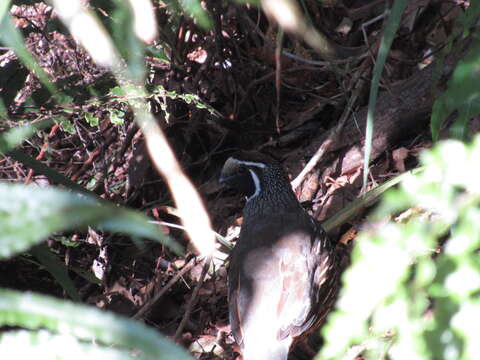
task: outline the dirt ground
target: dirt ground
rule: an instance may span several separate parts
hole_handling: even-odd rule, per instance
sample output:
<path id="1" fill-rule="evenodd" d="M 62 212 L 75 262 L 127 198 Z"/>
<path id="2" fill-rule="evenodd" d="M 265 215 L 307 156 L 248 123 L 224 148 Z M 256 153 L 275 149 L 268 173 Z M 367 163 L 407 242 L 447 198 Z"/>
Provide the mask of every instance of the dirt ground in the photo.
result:
<path id="1" fill-rule="evenodd" d="M 386 1 L 354 1 L 344 0 L 322 8 L 319 1 L 305 1 L 311 20 L 332 42 L 345 47 L 365 47 L 365 54 L 336 65 L 323 60 L 303 42 L 291 36 L 285 36 L 282 55 L 275 56 L 277 27 L 256 8 L 231 2 L 209 1 L 207 6 L 215 27 L 208 31 L 200 28 L 187 16 L 174 17 L 168 8 L 158 6 L 156 15 L 161 30 L 158 43 L 169 44 L 170 62 L 161 62 L 150 47 L 145 60 L 148 73 L 147 87 L 152 93 L 149 103 L 185 171 L 196 185 L 208 209 L 215 231 L 234 240 L 241 222 L 242 198 L 220 187 L 217 178 L 226 158 L 238 149 L 258 149 L 279 158 L 293 181 L 319 149 L 326 150 L 296 189 L 297 196 L 318 220 L 325 221 L 348 204 L 360 194 L 366 108 L 375 57 L 381 38 Z M 18 0 L 11 10 L 17 26 L 24 34 L 27 47 L 66 96 L 63 104 L 54 103 L 36 77 L 28 71 L 9 48 L 0 47 L 0 91 L 8 108 L 9 120 L 0 122 L 1 131 L 19 124 L 54 117 L 64 121 L 38 133 L 20 146 L 23 151 L 107 200 L 140 210 L 162 223 L 162 229 L 188 249 L 188 241 L 181 230 L 167 224 L 180 222 L 172 210 L 170 193 L 148 158 L 142 136 L 125 101 L 110 91 L 117 85 L 108 71 L 95 65 L 87 53 L 75 43 L 50 7 L 41 1 L 24 5 Z M 235 359 L 239 352 L 229 333 L 226 288 L 225 250 L 220 251 L 212 269 L 202 274 L 203 264 L 190 252 L 184 257 L 178 257 L 166 248 L 151 242 L 139 244 L 128 238 L 90 229 L 86 232 L 73 232 L 57 235 L 48 240 L 48 246 L 66 265 L 85 303 L 140 319 L 167 335 L 173 336 L 203 359 Z M 435 64 L 455 26 L 455 20 L 463 10 L 461 2 L 424 0 L 409 1 L 382 76 L 377 108 L 369 188 L 416 166 L 418 152 L 431 145 L 429 118 L 436 88 L 443 86 L 451 68 L 446 66 L 434 73 Z M 0 286 L 66 297 L 63 290 L 29 254 L 0 262 Z M 51 180 L 7 156 L 0 158 L 0 179 L 14 182 L 54 185 Z M 356 231 L 364 214 L 359 212 L 356 218 L 331 231 L 338 238 Z M 311 359 L 322 340 L 315 339 L 310 346 L 301 346 L 291 358 Z M 108 24 L 110 9 L 102 6 L 102 1 L 90 1 L 91 5 Z M 178 327 L 187 309 L 191 312 L 182 330 Z M 202 276 L 203 280 L 193 303 L 193 290 Z M 150 300 L 160 293 L 161 297 L 154 304 Z M 456 61 L 447 57 L 446 64 Z"/>

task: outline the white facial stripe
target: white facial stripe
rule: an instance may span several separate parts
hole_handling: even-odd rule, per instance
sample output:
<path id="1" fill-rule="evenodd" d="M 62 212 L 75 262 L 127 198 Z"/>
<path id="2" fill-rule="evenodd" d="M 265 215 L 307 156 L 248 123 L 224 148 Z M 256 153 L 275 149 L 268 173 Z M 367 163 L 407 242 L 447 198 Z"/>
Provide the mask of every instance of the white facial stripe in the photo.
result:
<path id="1" fill-rule="evenodd" d="M 249 197 L 247 197 L 247 201 L 248 201 L 254 198 L 259 194 L 261 189 L 260 185 L 260 181 L 257 175 L 253 170 L 249 169 L 248 169 L 251 175 L 254 182 L 255 187 L 255 191 L 253 195 Z"/>
<path id="2" fill-rule="evenodd" d="M 239 160 L 233 158 L 232 160 L 233 160 L 237 163 L 249 166 L 253 166 L 261 168 L 266 168 L 266 165 L 262 163 L 256 162 L 245 161 Z"/>

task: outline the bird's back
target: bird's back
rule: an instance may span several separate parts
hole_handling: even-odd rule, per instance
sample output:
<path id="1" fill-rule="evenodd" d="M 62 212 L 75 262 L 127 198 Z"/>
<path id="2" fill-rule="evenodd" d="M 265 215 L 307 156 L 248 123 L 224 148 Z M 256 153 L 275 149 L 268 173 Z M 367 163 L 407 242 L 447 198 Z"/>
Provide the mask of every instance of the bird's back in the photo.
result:
<path id="1" fill-rule="evenodd" d="M 229 290 L 230 322 L 236 340 L 244 349 L 244 359 L 286 359 L 290 345 L 299 336 L 308 332 L 329 309 L 329 300 L 322 297 L 329 296 L 329 287 L 334 281 L 333 273 L 336 268 L 337 258 L 330 242 L 318 223 L 302 211 L 274 214 L 257 220 L 252 224 L 244 224 L 238 243 L 233 252 L 229 272 Z M 268 358 L 257 353 L 271 354 Z M 248 357 L 252 352 L 257 355 Z M 317 303 L 326 305 L 318 307 Z"/>

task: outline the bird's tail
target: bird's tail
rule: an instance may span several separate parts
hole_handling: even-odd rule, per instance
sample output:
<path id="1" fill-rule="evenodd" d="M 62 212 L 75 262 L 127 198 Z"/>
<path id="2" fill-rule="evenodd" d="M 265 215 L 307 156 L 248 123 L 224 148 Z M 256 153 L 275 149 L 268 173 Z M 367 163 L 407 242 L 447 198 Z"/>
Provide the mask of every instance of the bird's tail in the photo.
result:
<path id="1" fill-rule="evenodd" d="M 275 339 L 272 343 L 265 340 L 261 344 L 257 343 L 249 347 L 245 342 L 243 352 L 243 360 L 287 360 L 290 346 L 291 344 L 291 339 L 288 338 L 281 341 Z"/>

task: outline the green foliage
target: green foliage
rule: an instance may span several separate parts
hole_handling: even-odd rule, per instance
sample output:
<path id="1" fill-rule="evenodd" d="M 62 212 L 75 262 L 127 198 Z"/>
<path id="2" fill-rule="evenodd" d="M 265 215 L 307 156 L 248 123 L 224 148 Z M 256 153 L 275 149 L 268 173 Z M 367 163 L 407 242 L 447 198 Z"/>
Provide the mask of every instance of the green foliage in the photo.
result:
<path id="1" fill-rule="evenodd" d="M 45 243 L 43 243 L 35 247 L 30 250 L 31 254 L 35 256 L 40 263 L 44 265 L 46 269 L 56 280 L 62 287 L 72 300 L 77 301 L 81 300 L 80 296 L 73 282 L 70 278 L 68 274 L 68 270 L 64 263 L 53 253 Z"/>
<path id="2" fill-rule="evenodd" d="M 479 86 L 480 76 L 480 31 L 477 26 L 471 32 L 470 28 L 480 15 L 480 2 L 472 2 L 461 21 L 463 33 L 461 37 L 471 36 L 473 42 L 467 54 L 457 65 L 452 75 L 447 84 L 447 90 L 438 97 L 433 107 L 431 119 L 431 130 L 433 139 L 437 141 L 442 124 L 452 114 L 456 111 L 456 119 L 451 128 L 451 133 L 453 137 L 460 139 L 465 139 L 468 133 L 467 125 L 469 120 L 480 113 L 480 90 Z M 455 47 L 455 51 L 462 51 L 459 48 L 462 42 Z M 453 33 L 450 37 L 457 37 L 458 33 Z"/>
<path id="3" fill-rule="evenodd" d="M 376 106 L 379 85 L 384 66 L 391 46 L 397 30 L 399 26 L 402 15 L 406 6 L 405 0 L 398 0 L 393 3 L 391 13 L 386 23 L 386 27 L 382 38 L 376 62 L 374 66 L 369 98 L 367 117 L 365 140 L 364 162 L 363 179 L 363 188 L 365 189 L 368 180 L 369 166 L 372 148 L 374 119 L 374 114 Z"/>
<path id="4" fill-rule="evenodd" d="M 194 94 L 184 93 L 186 94 L 179 94 L 174 91 L 167 91 L 164 87 L 159 85 L 155 87 L 152 91 L 150 98 L 162 103 L 162 98 L 164 97 L 172 99 L 179 99 L 183 101 L 188 104 L 192 104 L 198 109 L 206 109 L 210 114 L 219 117 L 223 117 L 220 113 L 211 106 L 205 103 L 200 99 L 198 95 Z"/>
<path id="5" fill-rule="evenodd" d="M 76 359 L 81 360 L 90 358 L 106 360 L 116 360 L 137 359 L 134 356 L 126 352 L 111 348 L 100 347 L 100 346 L 83 342 L 70 335 L 57 335 L 45 330 L 31 331 L 23 330 L 7 331 L 0 335 L 1 350 L 5 353 L 13 354 L 20 359 L 26 359 L 31 357 L 34 350 L 36 359 L 59 359 L 72 360 Z"/>
<path id="6" fill-rule="evenodd" d="M 6 118 L 8 113 L 5 104 L 4 100 L 1 97 L 0 99 L 0 119 L 5 118 Z"/>
<path id="7" fill-rule="evenodd" d="M 84 117 L 88 124 L 92 127 L 98 127 L 99 125 L 99 118 L 92 114 L 93 113 L 85 112 L 84 115 Z"/>
<path id="8" fill-rule="evenodd" d="M 13 49 L 19 58 L 28 69 L 35 73 L 38 78 L 51 94 L 55 95 L 60 98 L 62 97 L 54 85 L 53 85 L 45 71 L 41 68 L 25 46 L 23 37 L 19 30 L 15 27 L 11 18 L 5 10 L 5 7 L 9 5 L 9 0 L 2 3 L 0 10 L 0 43 L 2 43 Z"/>
<path id="9" fill-rule="evenodd" d="M 118 0 L 112 1 L 115 5 L 112 11 L 111 16 L 114 20 L 110 22 L 111 26 L 110 31 L 111 36 L 115 43 L 117 49 L 122 56 L 127 62 L 128 70 L 128 74 L 131 79 L 136 82 L 142 81 L 145 69 L 144 66 L 144 56 L 145 46 L 132 30 L 133 24 L 133 15 L 130 7 L 128 1 Z"/>
<path id="10" fill-rule="evenodd" d="M 192 104 L 199 109 L 206 109 L 213 115 L 221 116 L 214 108 L 213 108 L 201 100 L 198 95 L 188 93 L 180 94 L 175 91 L 169 91 L 160 85 L 155 86 L 148 94 L 143 87 L 127 84 L 122 86 L 117 86 L 111 89 L 109 93 L 109 98 L 111 102 L 116 101 L 120 101 L 125 104 L 133 102 L 137 107 L 141 104 L 140 100 L 154 100 L 158 102 L 163 102 L 162 98 L 165 97 L 174 100 L 179 99 L 188 104 Z M 108 106 L 113 106 L 113 103 Z"/>
<path id="11" fill-rule="evenodd" d="M 166 244 L 176 251 L 181 252 L 180 248 L 158 230 L 156 226 L 148 222 L 148 218 L 137 212 L 112 205 L 84 194 L 79 194 L 53 188 L 40 188 L 16 184 L 0 184 L 0 227 L 2 231 L 0 235 L 0 258 L 10 257 L 26 250 L 31 246 L 39 243 L 52 233 L 77 228 L 85 228 L 89 226 L 97 226 L 105 230 L 115 232 L 121 232 L 135 236 L 144 237 L 159 241 Z"/>
<path id="12" fill-rule="evenodd" d="M 12 128 L 0 136 L 0 153 L 5 153 L 19 145 L 23 142 L 25 138 L 32 136 L 36 132 L 42 129 L 51 125 L 53 120 L 47 119 L 34 123 L 30 123 Z"/>
<path id="13" fill-rule="evenodd" d="M 382 194 L 383 194 L 389 189 L 398 184 L 407 177 L 420 172 L 423 168 L 418 168 L 407 172 L 406 172 L 391 179 L 367 192 L 357 199 L 348 204 L 334 215 L 322 223 L 323 228 L 325 229 L 327 233 L 337 228 L 358 216 L 366 208 L 370 206 L 378 200 Z"/>
<path id="14" fill-rule="evenodd" d="M 46 175 L 51 181 L 78 192 L 71 192 L 52 187 L 42 188 L 17 184 L 0 184 L 0 258 L 10 257 L 28 250 L 53 276 L 72 299 L 79 301 L 80 297 L 67 272 L 71 269 L 87 279 L 91 275 L 71 267 L 67 268 L 42 241 L 58 232 L 94 226 L 106 231 L 123 233 L 136 237 L 143 237 L 162 242 L 177 252 L 181 252 L 180 247 L 165 236 L 143 214 L 119 207 L 97 198 L 85 189 L 41 162 L 15 148 L 41 128 L 50 125 L 52 120 L 60 122 L 63 130 L 75 134 L 75 125 L 66 116 L 60 115 L 50 120 L 11 129 L 0 137 L 0 151 L 39 173 Z M 34 356 L 41 359 L 83 359 L 87 358 L 110 359 L 192 359 L 187 353 L 175 344 L 143 325 L 97 309 L 30 293 L 21 293 L 0 288 L 0 327 L 10 326 L 25 329 L 5 331 L 0 336 L 0 353 L 13 354 L 20 359 Z M 10 1 L 2 1 L 0 7 L 0 41 L 14 50 L 21 61 L 38 76 L 43 85 L 54 95 L 54 100 L 64 115 L 79 111 L 71 96 L 60 93 L 26 49 L 21 34 L 13 25 L 8 12 Z M 116 40 L 117 50 L 125 57 L 128 68 L 125 74 L 125 83 L 143 82 L 143 46 L 132 33 L 130 10 L 126 1 L 115 1 L 116 19 L 110 24 Z M 99 119 L 92 113 L 80 112 L 90 126 L 98 126 Z M 128 106 L 142 106 L 145 102 L 145 93 L 140 86 L 139 98 L 128 102 Z M 79 1 L 74 1 L 58 12 L 65 16 L 69 7 L 79 6 Z M 96 22 L 91 22 L 92 33 L 103 35 Z M 131 98 L 133 91 L 124 85 L 126 96 Z M 5 104 L 0 102 L 1 115 L 6 116 Z M 107 54 L 110 60 L 116 54 Z M 119 122 L 124 120 L 120 113 Z M 96 54 L 95 60 L 102 57 Z M 85 20 L 86 12 L 81 14 Z"/>
<path id="15" fill-rule="evenodd" d="M 86 355 L 101 359 L 166 359 L 191 360 L 190 356 L 176 345 L 142 324 L 90 307 L 31 293 L 21 293 L 14 291 L 0 289 L 0 326 L 19 326 L 34 331 L 25 331 L 5 332 L 0 338 L 0 345 L 3 353 L 7 353 L 5 349 L 11 349 L 10 353 L 15 353 L 20 358 L 27 358 L 26 353 L 30 356 L 33 352 L 42 359 L 84 359 Z M 136 352 L 134 357 L 132 351 Z"/>
<path id="16" fill-rule="evenodd" d="M 209 17 L 207 13 L 202 7 L 200 0 L 179 0 L 178 2 L 185 12 L 196 20 L 198 21 L 199 25 L 206 29 L 212 28 L 212 22 Z"/>
<path id="17" fill-rule="evenodd" d="M 61 123 L 60 124 L 60 128 L 64 131 L 70 134 L 75 134 L 76 132 L 74 125 L 68 118 L 62 116 L 57 118 Z"/>
<path id="18" fill-rule="evenodd" d="M 170 63 L 170 61 L 166 53 L 165 48 L 164 50 L 162 44 L 157 44 L 159 45 L 153 45 L 146 48 L 146 53 L 151 56 L 165 63 Z"/>
<path id="19" fill-rule="evenodd" d="M 431 150 L 425 152 L 420 159 L 425 169 L 418 174 L 408 176 L 397 189 L 388 192 L 372 218 L 380 223 L 375 230 L 364 232 L 357 241 L 353 254 L 353 263 L 344 276 L 344 286 L 338 304 L 338 310 L 333 313 L 324 329 L 326 343 L 318 359 L 339 359 L 352 344 L 361 344 L 359 348 L 352 348 L 349 353 L 364 351 L 363 357 L 367 359 L 475 359 L 480 358 L 480 350 L 476 338 L 480 323 L 472 320 L 480 314 L 480 263 L 477 258 L 480 245 L 480 169 L 477 162 L 480 157 L 480 135 L 471 144 L 467 145 L 453 140 L 440 143 Z M 409 209 L 394 221 L 385 221 L 385 216 L 397 214 Z"/>
<path id="20" fill-rule="evenodd" d="M 118 125 L 122 125 L 124 124 L 125 112 L 119 109 L 111 109 L 109 110 L 110 114 L 110 120 L 112 123 L 113 124 Z"/>
<path id="21" fill-rule="evenodd" d="M 7 13 L 10 7 L 10 0 L 5 0 L 0 3 L 0 20 L 4 18 L 4 17 Z"/>

